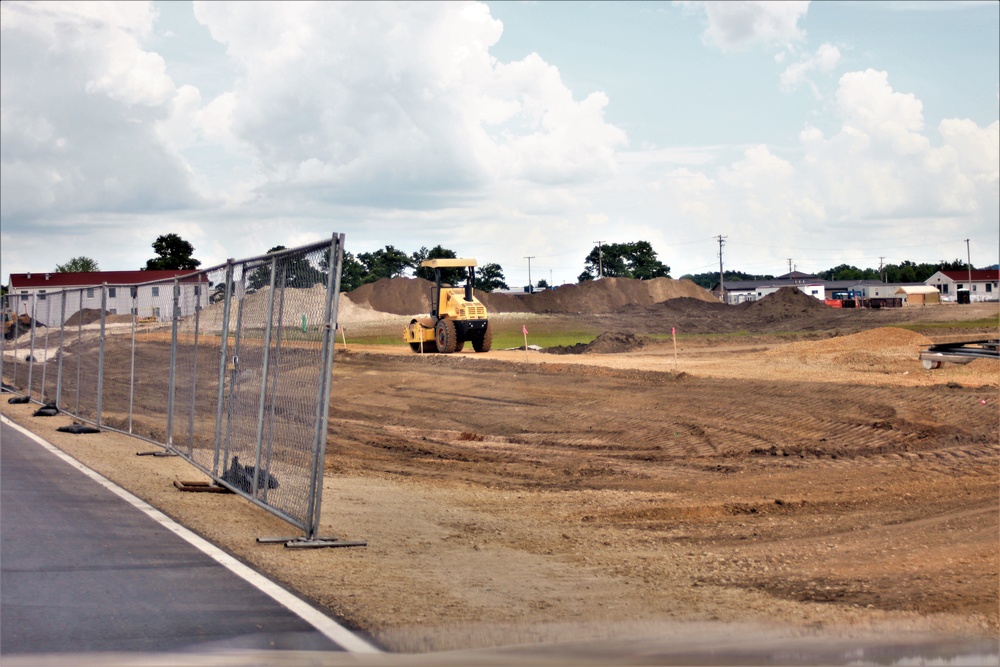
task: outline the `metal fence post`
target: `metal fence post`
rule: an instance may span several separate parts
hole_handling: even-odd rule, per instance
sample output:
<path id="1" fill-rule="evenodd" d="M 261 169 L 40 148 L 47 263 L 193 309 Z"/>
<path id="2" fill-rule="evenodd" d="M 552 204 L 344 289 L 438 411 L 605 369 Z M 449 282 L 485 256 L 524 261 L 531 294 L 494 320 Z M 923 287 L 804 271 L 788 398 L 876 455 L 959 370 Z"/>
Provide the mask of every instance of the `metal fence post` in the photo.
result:
<path id="1" fill-rule="evenodd" d="M 195 296 L 195 310 L 192 372 L 191 393 L 191 401 L 189 413 L 189 435 L 190 439 L 189 450 L 191 457 L 193 455 L 195 440 L 194 434 L 195 430 L 194 428 L 198 379 L 197 371 L 198 363 L 198 350 L 200 319 L 201 280 L 202 276 L 198 273 L 198 283 L 194 286 Z"/>
<path id="2" fill-rule="evenodd" d="M 229 450 L 232 434 L 232 423 L 238 376 L 240 371 L 239 366 L 239 357 L 241 341 L 245 294 L 246 266 L 241 265 L 241 293 L 238 297 L 238 303 L 232 359 L 232 369 L 229 387 L 229 394 L 227 402 L 226 432 L 222 460 L 224 466 L 229 462 Z"/>
<path id="3" fill-rule="evenodd" d="M 316 540 L 321 520 L 323 472 L 328 425 L 330 396 L 335 340 L 335 333 L 340 287 L 344 234 L 334 234 L 330 245 L 327 284 L 327 294 L 324 321 L 321 359 L 322 367 L 317 394 L 316 425 L 314 437 L 311 490 L 308 513 L 309 518 L 308 539 Z"/>
<path id="4" fill-rule="evenodd" d="M 179 298 L 179 279 L 174 277 L 173 290 L 171 319 L 172 325 L 168 388 L 166 445 L 173 450 L 173 418 L 176 374 L 176 365 L 178 318 Z"/>
<path id="5" fill-rule="evenodd" d="M 233 282 L 233 259 L 229 258 L 226 265 L 223 312 L 222 318 L 219 373 L 217 395 L 216 418 L 214 442 L 213 475 L 218 476 L 219 472 L 219 458 L 221 446 L 221 434 L 223 405 L 225 401 L 225 382 L 227 363 L 230 308 Z"/>
<path id="6" fill-rule="evenodd" d="M 277 285 L 279 291 L 278 304 L 278 329 L 275 347 L 275 353 L 271 400 L 269 406 L 267 442 L 264 455 L 265 469 L 270 470 L 275 430 L 275 416 L 276 399 L 279 392 L 279 381 L 283 336 L 284 329 L 283 322 L 285 295 L 287 284 L 288 264 L 283 262 L 281 270 L 281 278 Z M 268 493 L 268 486 L 264 487 L 262 498 L 266 501 Z"/>
<path id="7" fill-rule="evenodd" d="M 48 336 L 51 311 L 50 305 L 51 303 L 50 294 L 46 294 L 46 322 L 43 340 L 44 351 L 43 356 L 41 383 L 40 388 L 41 388 L 40 397 L 42 403 L 47 403 L 46 396 L 46 385 L 48 361 Z"/>
<path id="8" fill-rule="evenodd" d="M 107 283 L 104 283 L 101 288 L 101 304 L 100 323 L 99 346 L 98 371 L 97 390 L 96 423 L 99 428 L 102 423 L 103 388 L 104 374 L 105 348 L 106 324 L 107 290 Z"/>
<path id="9" fill-rule="evenodd" d="M 129 394 L 128 421 L 128 433 L 133 433 L 134 392 L 135 388 L 135 358 L 137 329 L 138 309 L 138 287 L 134 285 L 130 287 L 130 294 L 132 299 L 131 314 L 131 341 L 130 364 Z"/>
<path id="10" fill-rule="evenodd" d="M 61 305 L 60 318 L 60 329 L 57 370 L 57 381 L 55 401 L 57 405 L 61 405 L 63 364 L 64 352 L 66 305 L 67 292 L 63 290 L 60 294 Z"/>
<path id="11" fill-rule="evenodd" d="M 260 471 L 263 437 L 264 418 L 269 369 L 270 353 L 270 342 L 274 316 L 273 312 L 277 265 L 277 257 L 272 257 L 271 262 L 267 314 L 267 320 L 265 326 L 260 397 L 258 406 L 257 429 L 257 434 L 255 450 L 255 470 Z M 259 481 L 261 476 L 259 472 L 253 476 L 252 485 L 252 495 L 256 497 L 259 489 Z"/>
<path id="12" fill-rule="evenodd" d="M 82 338 L 83 316 L 83 309 L 84 289 L 79 289 L 79 308 L 77 312 L 78 326 L 78 340 L 77 363 L 76 398 L 75 414 L 80 415 L 80 402 L 82 375 L 82 361 L 83 357 Z"/>
<path id="13" fill-rule="evenodd" d="M 34 357 L 34 348 L 36 327 L 37 305 L 37 295 L 33 295 L 32 301 L 30 335 L 29 338 L 29 354 L 27 359 L 28 367 L 28 375 L 27 382 L 28 392 L 28 397 L 31 397 L 33 377 Z"/>

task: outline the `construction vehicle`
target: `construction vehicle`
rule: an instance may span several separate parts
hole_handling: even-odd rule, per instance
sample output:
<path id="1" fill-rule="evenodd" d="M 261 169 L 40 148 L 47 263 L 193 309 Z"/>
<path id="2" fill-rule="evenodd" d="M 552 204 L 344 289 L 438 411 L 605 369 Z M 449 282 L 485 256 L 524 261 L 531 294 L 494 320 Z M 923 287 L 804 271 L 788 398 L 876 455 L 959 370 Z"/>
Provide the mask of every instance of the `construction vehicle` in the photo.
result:
<path id="1" fill-rule="evenodd" d="M 404 330 L 403 338 L 416 353 L 428 352 L 451 353 L 461 351 L 466 342 L 471 342 L 476 352 L 488 352 L 492 345 L 492 333 L 485 306 L 474 296 L 475 270 L 478 262 L 474 259 L 452 258 L 440 258 L 423 261 L 421 266 L 433 269 L 435 278 L 430 298 L 430 313 L 428 317 L 414 318 Z M 442 269 L 466 269 L 466 284 L 462 286 L 442 285 Z"/>
<path id="2" fill-rule="evenodd" d="M 0 315 L 0 320 L 2 320 L 2 333 L 4 338 L 9 340 L 20 334 L 30 330 L 32 321 L 31 317 L 26 314 L 15 316 L 11 310 L 4 309 Z"/>

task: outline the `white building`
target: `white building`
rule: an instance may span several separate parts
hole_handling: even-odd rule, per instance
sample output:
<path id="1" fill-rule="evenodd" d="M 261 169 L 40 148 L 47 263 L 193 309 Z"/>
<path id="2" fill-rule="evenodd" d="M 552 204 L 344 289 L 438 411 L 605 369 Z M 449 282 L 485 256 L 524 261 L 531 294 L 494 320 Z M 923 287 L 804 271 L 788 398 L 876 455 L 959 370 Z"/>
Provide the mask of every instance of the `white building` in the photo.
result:
<path id="1" fill-rule="evenodd" d="M 178 308 L 180 316 L 188 316 L 209 303 L 209 282 L 205 275 L 193 270 L 150 270 L 146 271 L 122 271 L 63 273 L 58 272 L 11 274 L 8 289 L 8 307 L 17 314 L 27 314 L 46 326 L 59 326 L 83 308 L 100 311 L 103 298 L 105 311 L 110 314 L 134 314 L 141 318 L 154 318 L 159 321 L 169 321 L 171 316 L 174 279 L 178 279 Z"/>
<path id="2" fill-rule="evenodd" d="M 936 287 L 940 293 L 942 301 L 957 301 L 958 290 L 968 290 L 970 295 L 970 301 L 994 301 L 1000 297 L 1000 270 L 994 269 L 971 270 L 971 283 L 969 270 L 956 270 L 938 271 L 925 281 L 925 284 Z"/>

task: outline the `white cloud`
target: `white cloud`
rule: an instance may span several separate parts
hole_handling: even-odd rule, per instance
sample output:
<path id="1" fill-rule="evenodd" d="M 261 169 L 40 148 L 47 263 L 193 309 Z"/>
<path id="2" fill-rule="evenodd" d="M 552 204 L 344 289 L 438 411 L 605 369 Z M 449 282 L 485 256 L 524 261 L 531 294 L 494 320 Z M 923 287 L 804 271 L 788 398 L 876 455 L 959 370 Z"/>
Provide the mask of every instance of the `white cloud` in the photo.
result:
<path id="1" fill-rule="evenodd" d="M 488 53 L 503 31 L 485 5 L 469 3 L 395 4 L 252 4 L 196 3 L 196 14 L 245 72 L 230 96 L 210 103 L 202 120 L 213 136 L 232 136 L 253 156 L 267 185 L 260 191 L 264 197 L 303 187 L 319 197 L 381 199 L 385 206 L 421 207 L 457 191 L 471 192 L 497 178 L 550 183 L 581 182 L 615 171 L 614 150 L 627 141 L 623 132 L 603 120 L 607 97 L 598 91 L 578 102 L 562 82 L 558 70 L 534 54 L 514 63 L 500 63 Z"/>
<path id="2" fill-rule="evenodd" d="M 741 50 L 758 45 L 768 46 L 787 46 L 803 41 L 805 34 L 798 24 L 808 11 L 809 1 L 734 0 L 722 2 L 683 2 L 678 4 L 703 11 L 707 20 L 707 25 L 702 41 L 724 51 Z"/>
<path id="3" fill-rule="evenodd" d="M 159 55 L 142 50 L 138 39 L 150 33 L 155 14 L 147 3 L 52 3 L 2 3 L 2 35 L 0 64 L 2 161 L 0 212 L 8 225 L 53 212 L 99 210 L 114 211 L 179 208 L 193 202 L 183 163 L 163 148 L 151 124 L 165 117 L 175 90 Z"/>
<path id="4" fill-rule="evenodd" d="M 814 54 L 801 57 L 799 61 L 788 66 L 782 73 L 780 79 L 781 85 L 784 90 L 792 90 L 801 85 L 806 84 L 812 89 L 814 95 L 818 100 L 821 96 L 818 87 L 811 77 L 813 73 L 829 73 L 833 71 L 840 60 L 841 56 L 840 50 L 835 46 L 828 44 L 822 44 Z"/>

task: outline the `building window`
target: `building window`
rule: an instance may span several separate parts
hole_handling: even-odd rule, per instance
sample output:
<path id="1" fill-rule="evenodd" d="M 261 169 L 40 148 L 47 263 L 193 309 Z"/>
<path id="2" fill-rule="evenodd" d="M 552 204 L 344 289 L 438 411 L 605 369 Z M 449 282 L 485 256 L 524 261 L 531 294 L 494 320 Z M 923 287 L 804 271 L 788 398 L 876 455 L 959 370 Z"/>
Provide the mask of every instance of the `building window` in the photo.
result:
<path id="1" fill-rule="evenodd" d="M 89 298 L 94 298 L 95 294 L 95 292 L 94 288 L 87 288 L 86 293 L 86 297 Z"/>
<path id="2" fill-rule="evenodd" d="M 972 291 L 977 291 L 978 286 L 975 284 L 973 284 L 972 287 Z"/>
<path id="3" fill-rule="evenodd" d="M 991 293 L 992 291 L 992 284 L 990 283 L 986 283 L 985 288 L 986 286 L 986 290 L 984 290 L 988 293 Z"/>
<path id="4" fill-rule="evenodd" d="M 109 287 L 108 290 L 108 294 L 109 298 L 115 298 L 116 296 L 116 288 L 114 287 Z"/>
<path id="5" fill-rule="evenodd" d="M 159 287 L 157 286 L 153 286 L 152 289 L 152 296 L 154 297 L 158 297 L 159 295 Z"/>
<path id="6" fill-rule="evenodd" d="M 46 291 L 41 289 L 38 293 L 38 299 L 41 300 L 46 300 Z"/>
<path id="7" fill-rule="evenodd" d="M 160 308 L 158 307 L 153 307 L 152 310 L 152 316 L 156 318 L 160 318 Z"/>
<path id="8" fill-rule="evenodd" d="M 942 288 L 942 293 L 947 294 L 949 293 L 949 285 L 946 283 L 941 286 Z"/>
<path id="9" fill-rule="evenodd" d="M 29 297 L 28 298 L 28 294 L 26 290 L 22 290 L 20 296 L 20 300 L 23 301 L 27 301 Z"/>
<path id="10" fill-rule="evenodd" d="M 963 284 L 956 284 L 956 289 L 959 290 L 963 289 Z"/>
<path id="11" fill-rule="evenodd" d="M 200 285 L 195 285 L 194 288 L 194 294 L 195 296 L 199 296 L 200 294 Z"/>
<path id="12" fill-rule="evenodd" d="M 132 309 L 131 307 L 131 314 L 133 315 L 137 315 L 138 313 L 138 309 L 133 307 Z"/>

